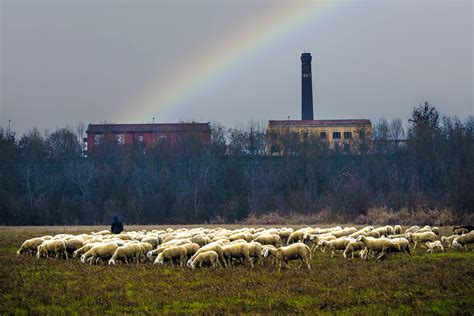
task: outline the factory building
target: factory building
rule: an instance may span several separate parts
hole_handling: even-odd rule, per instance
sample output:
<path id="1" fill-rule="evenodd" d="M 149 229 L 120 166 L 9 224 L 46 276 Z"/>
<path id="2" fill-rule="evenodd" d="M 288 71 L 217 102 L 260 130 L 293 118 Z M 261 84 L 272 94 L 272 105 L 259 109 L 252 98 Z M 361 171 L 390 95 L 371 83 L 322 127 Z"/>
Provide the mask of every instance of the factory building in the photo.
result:
<path id="1" fill-rule="evenodd" d="M 167 146 L 172 149 L 177 150 L 188 144 L 193 143 L 200 145 L 209 145 L 211 137 L 210 123 L 175 123 L 173 124 L 89 124 L 86 132 L 88 137 L 85 140 L 85 149 L 87 153 L 92 153 L 106 143 L 113 144 L 120 146 L 140 145 L 146 148 L 157 146 Z"/>
<path id="2" fill-rule="evenodd" d="M 311 64 L 312 58 L 310 53 L 304 53 L 301 55 L 302 69 L 302 94 L 301 111 L 302 115 L 301 120 L 270 120 L 268 124 L 269 145 L 268 149 L 271 155 L 281 155 L 291 151 L 288 147 L 296 142 L 317 142 L 324 147 L 334 152 L 349 153 L 366 153 L 370 151 L 372 146 L 372 125 L 369 119 L 334 119 L 314 120 L 313 107 L 312 78 Z"/>

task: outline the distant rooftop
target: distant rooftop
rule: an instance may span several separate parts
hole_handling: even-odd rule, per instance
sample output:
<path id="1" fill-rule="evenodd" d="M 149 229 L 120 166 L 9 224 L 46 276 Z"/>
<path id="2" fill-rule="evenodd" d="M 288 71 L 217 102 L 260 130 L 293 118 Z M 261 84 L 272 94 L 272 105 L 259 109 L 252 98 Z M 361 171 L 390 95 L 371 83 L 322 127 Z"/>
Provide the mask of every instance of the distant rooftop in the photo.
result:
<path id="1" fill-rule="evenodd" d="M 86 133 L 92 133 L 96 132 L 101 133 L 110 133 L 133 132 L 200 132 L 210 132 L 210 127 L 209 123 L 158 123 L 154 124 L 89 124 Z"/>
<path id="2" fill-rule="evenodd" d="M 336 119 L 332 120 L 269 120 L 269 126 L 287 126 L 310 127 L 314 127 L 335 126 L 345 126 L 360 125 L 364 125 L 371 124 L 371 121 L 368 119 Z"/>

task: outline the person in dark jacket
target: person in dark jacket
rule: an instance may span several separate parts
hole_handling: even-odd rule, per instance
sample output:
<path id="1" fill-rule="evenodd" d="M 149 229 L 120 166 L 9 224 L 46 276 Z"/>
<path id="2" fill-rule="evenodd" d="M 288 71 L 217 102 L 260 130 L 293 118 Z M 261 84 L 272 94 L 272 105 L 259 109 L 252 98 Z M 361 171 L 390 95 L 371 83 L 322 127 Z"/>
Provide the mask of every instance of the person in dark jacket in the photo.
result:
<path id="1" fill-rule="evenodd" d="M 114 216 L 113 221 L 111 227 L 111 232 L 114 234 L 118 234 L 122 232 L 123 230 L 123 225 L 121 221 L 119 220 L 117 216 Z"/>

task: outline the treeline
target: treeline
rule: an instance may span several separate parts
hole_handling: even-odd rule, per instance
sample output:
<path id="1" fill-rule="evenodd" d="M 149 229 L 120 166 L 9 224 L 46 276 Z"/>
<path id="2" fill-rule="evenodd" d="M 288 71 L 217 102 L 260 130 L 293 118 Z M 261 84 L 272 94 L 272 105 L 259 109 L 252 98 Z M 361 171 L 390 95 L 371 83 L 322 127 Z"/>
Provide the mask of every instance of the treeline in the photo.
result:
<path id="1" fill-rule="evenodd" d="M 81 154 L 82 130 L 60 129 L 47 136 L 40 134 L 36 128 L 19 138 L 0 130 L 0 225 L 48 225 L 109 223 L 113 215 L 118 215 L 127 223 L 151 224 L 156 223 L 184 223 L 231 222 L 271 212 L 283 214 L 296 213 L 308 214 L 326 210 L 349 219 L 354 218 L 374 207 L 383 207 L 396 210 L 402 208 L 447 208 L 459 214 L 474 213 L 474 117 L 464 120 L 442 116 L 431 104 L 426 103 L 414 108 L 406 131 L 400 118 L 388 123 L 384 118 L 374 124 L 372 152 L 365 154 L 335 153 L 327 150 L 318 138 L 310 138 L 302 142 L 289 135 L 288 143 L 293 149 L 283 156 L 269 156 L 265 127 L 258 124 L 249 124 L 246 128 L 230 129 L 217 125 L 212 127 L 212 140 L 209 147 L 203 147 L 192 141 L 182 146 L 179 152 L 162 147 L 150 148 L 104 144 L 99 152 L 86 158 Z"/>

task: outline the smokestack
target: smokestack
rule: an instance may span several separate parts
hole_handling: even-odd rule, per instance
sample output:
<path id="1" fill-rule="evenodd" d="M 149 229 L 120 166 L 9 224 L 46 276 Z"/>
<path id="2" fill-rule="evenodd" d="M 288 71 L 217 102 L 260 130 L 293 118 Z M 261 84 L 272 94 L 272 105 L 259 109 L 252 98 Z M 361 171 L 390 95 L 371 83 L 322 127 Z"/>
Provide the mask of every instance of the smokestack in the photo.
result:
<path id="1" fill-rule="evenodd" d="M 301 55 L 302 69 L 302 120 L 314 120 L 313 113 L 313 107 L 312 86 L 311 63 L 312 58 L 310 53 L 304 53 Z"/>

